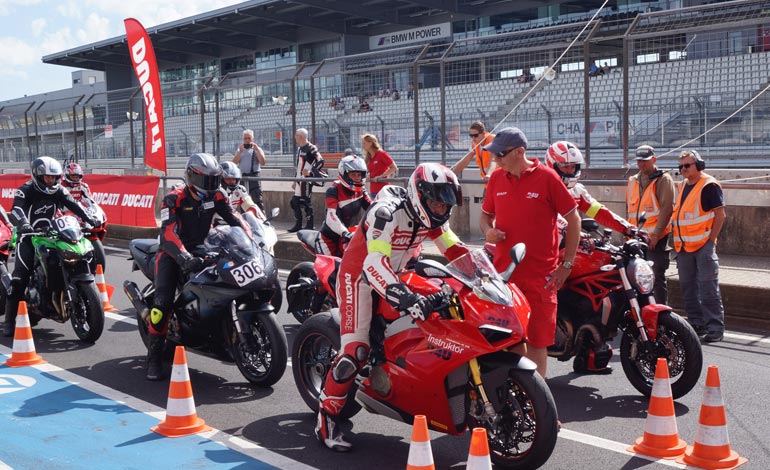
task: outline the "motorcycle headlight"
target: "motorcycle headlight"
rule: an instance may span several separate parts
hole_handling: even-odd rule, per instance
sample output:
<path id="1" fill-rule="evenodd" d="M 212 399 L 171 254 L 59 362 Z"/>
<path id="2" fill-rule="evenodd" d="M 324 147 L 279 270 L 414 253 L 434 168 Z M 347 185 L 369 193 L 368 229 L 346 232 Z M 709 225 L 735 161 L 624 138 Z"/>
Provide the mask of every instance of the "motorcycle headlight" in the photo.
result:
<path id="1" fill-rule="evenodd" d="M 82 255 L 78 254 L 77 252 L 71 251 L 62 251 L 61 254 L 62 258 L 65 263 L 74 263 L 81 260 L 82 259 Z"/>
<path id="2" fill-rule="evenodd" d="M 627 268 L 627 272 L 629 280 L 634 287 L 636 287 L 641 294 L 648 294 L 652 291 L 654 284 L 655 276 L 651 266 L 646 260 L 637 258 L 630 262 Z"/>

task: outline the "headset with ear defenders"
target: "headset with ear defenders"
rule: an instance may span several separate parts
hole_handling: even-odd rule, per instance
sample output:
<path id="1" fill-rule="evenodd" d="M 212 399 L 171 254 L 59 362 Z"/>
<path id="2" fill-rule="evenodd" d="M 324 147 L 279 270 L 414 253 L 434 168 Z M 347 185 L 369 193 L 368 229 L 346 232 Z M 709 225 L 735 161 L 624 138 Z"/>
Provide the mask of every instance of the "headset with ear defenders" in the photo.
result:
<path id="1" fill-rule="evenodd" d="M 695 150 L 689 150 L 682 153 L 682 157 L 687 156 L 691 156 L 694 160 L 696 169 L 699 171 L 703 171 L 706 167 L 706 162 L 702 158 L 699 153 Z"/>

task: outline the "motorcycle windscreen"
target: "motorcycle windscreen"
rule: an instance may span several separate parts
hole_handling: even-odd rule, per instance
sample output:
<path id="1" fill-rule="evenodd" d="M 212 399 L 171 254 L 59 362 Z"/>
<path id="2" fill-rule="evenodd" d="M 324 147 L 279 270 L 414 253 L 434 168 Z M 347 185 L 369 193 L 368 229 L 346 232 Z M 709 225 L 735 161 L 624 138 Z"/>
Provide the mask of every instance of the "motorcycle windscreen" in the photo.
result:
<path id="1" fill-rule="evenodd" d="M 54 226 L 62 240 L 69 243 L 76 243 L 83 238 L 83 234 L 77 219 L 72 216 L 59 216 L 54 218 Z"/>
<path id="2" fill-rule="evenodd" d="M 513 299 L 511 291 L 502 279 L 483 249 L 478 248 L 473 250 L 449 263 L 446 267 L 450 274 L 471 289 L 480 299 L 500 305 L 513 306 Z"/>
<path id="3" fill-rule="evenodd" d="M 223 274 L 240 287 L 244 287 L 253 282 L 264 277 L 264 260 L 261 251 L 253 240 L 251 240 L 241 227 L 219 226 L 210 230 L 204 244 L 205 249 L 210 252 L 215 252 L 224 255 L 225 262 L 220 264 Z"/>

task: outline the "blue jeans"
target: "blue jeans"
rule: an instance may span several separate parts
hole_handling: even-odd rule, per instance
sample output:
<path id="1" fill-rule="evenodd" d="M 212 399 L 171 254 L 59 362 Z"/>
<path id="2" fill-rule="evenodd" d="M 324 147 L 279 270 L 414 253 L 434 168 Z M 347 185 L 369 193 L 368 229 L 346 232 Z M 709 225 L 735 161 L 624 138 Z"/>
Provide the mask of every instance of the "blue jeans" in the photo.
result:
<path id="1" fill-rule="evenodd" d="M 709 240 L 706 245 L 694 252 L 690 253 L 682 251 L 677 253 L 677 264 L 681 289 L 685 310 L 689 320 L 693 327 L 705 327 L 709 333 L 724 333 L 724 311 L 719 288 L 718 279 L 719 266 L 718 257 L 715 251 L 715 244 Z"/>

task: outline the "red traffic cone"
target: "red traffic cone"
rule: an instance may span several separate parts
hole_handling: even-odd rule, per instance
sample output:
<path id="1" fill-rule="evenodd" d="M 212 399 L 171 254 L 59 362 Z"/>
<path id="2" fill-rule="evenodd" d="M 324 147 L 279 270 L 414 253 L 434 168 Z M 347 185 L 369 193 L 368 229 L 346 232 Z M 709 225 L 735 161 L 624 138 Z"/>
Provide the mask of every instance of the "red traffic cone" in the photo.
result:
<path id="1" fill-rule="evenodd" d="M 27 305 L 25 301 L 20 301 L 19 303 L 14 335 L 12 355 L 4 364 L 9 367 L 22 367 L 45 363 L 42 357 L 36 354 L 29 317 L 27 309 Z"/>
<path id="2" fill-rule="evenodd" d="M 114 311 L 118 309 L 110 304 L 108 292 L 103 270 L 101 264 L 97 264 L 96 268 L 95 277 L 95 281 L 97 288 L 99 292 L 100 298 L 103 304 L 103 308 L 105 312 L 110 311 Z"/>
<path id="3" fill-rule="evenodd" d="M 435 470 L 427 425 L 426 415 L 415 416 L 406 470 Z"/>
<path id="4" fill-rule="evenodd" d="M 666 358 L 658 358 L 657 362 L 647 418 L 645 422 L 644 435 L 635 441 L 635 445 L 628 449 L 631 452 L 666 459 L 674 459 L 682 455 L 686 447 L 686 443 L 679 439 L 673 400 L 670 384 L 670 378 Z"/>
<path id="5" fill-rule="evenodd" d="M 699 425 L 693 446 L 688 446 L 684 455 L 677 460 L 677 462 L 693 466 L 710 469 L 733 469 L 748 461 L 746 458 L 741 457 L 730 448 L 726 419 L 726 415 L 720 385 L 720 380 L 717 366 L 710 366 L 708 370 L 699 419 Z"/>
<path id="6" fill-rule="evenodd" d="M 486 429 L 478 427 L 473 429 L 472 437 L 470 445 L 470 449 L 466 467 L 467 470 L 492 470 L 492 466 L 488 443 Z"/>
<path id="7" fill-rule="evenodd" d="M 166 437 L 179 437 L 211 430 L 202 419 L 197 417 L 184 346 L 176 346 L 174 361 L 172 370 L 166 414 L 166 419 L 157 426 L 152 427 L 151 430 Z"/>

